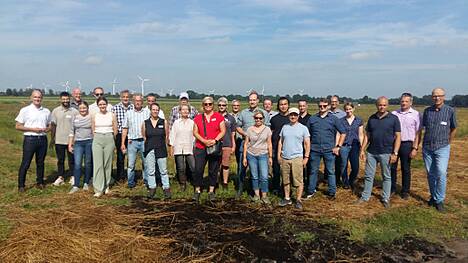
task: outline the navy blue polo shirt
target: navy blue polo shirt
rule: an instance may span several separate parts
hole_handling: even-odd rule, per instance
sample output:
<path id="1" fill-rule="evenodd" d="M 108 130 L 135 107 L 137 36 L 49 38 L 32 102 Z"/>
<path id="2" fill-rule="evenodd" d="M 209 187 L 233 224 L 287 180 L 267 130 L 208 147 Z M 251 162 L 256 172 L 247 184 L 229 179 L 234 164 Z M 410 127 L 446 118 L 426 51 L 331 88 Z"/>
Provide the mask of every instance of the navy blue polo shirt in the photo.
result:
<path id="1" fill-rule="evenodd" d="M 370 116 L 367 125 L 366 130 L 369 136 L 369 145 L 367 151 L 372 154 L 391 154 L 393 151 L 393 146 L 396 132 L 401 132 L 401 128 L 400 123 L 398 117 L 388 112 L 383 118 L 379 118 L 376 113 Z"/>
<path id="2" fill-rule="evenodd" d="M 309 119 L 308 127 L 311 138 L 311 151 L 324 153 L 325 152 L 330 152 L 336 145 L 336 133 L 346 134 L 345 129 L 336 116 L 329 112 L 326 116 L 322 118 L 319 113 L 312 115 Z"/>

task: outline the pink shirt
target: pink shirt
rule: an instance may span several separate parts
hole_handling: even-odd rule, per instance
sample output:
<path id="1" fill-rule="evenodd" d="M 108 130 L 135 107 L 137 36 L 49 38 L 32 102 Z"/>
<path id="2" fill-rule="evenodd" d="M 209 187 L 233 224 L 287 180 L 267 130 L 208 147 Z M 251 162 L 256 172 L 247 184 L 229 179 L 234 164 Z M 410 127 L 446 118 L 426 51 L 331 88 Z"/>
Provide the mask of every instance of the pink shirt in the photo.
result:
<path id="1" fill-rule="evenodd" d="M 421 118 L 419 112 L 412 108 L 411 107 L 408 111 L 404 112 L 401 111 L 401 109 L 393 111 L 392 114 L 398 117 L 401 127 L 401 141 L 414 141 L 416 137 L 417 132 L 420 130 L 420 124 Z"/>

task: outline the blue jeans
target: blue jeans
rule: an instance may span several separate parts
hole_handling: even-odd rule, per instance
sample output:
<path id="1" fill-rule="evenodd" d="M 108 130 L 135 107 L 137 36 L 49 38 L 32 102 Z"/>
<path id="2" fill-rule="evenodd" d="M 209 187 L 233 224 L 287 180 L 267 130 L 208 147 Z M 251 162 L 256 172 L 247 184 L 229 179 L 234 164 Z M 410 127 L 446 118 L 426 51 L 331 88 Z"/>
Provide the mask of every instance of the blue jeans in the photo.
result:
<path id="1" fill-rule="evenodd" d="M 156 162 L 157 162 L 159 170 L 160 176 L 161 174 L 162 188 L 164 189 L 168 189 L 170 188 L 169 179 L 167 171 L 167 158 L 155 158 L 154 150 L 151 150 L 147 155 L 145 159 L 145 164 L 147 172 L 147 177 L 148 187 L 151 189 L 155 189 L 157 185 L 156 184 L 155 168 Z"/>
<path id="2" fill-rule="evenodd" d="M 244 140 L 241 140 L 241 143 L 239 147 L 239 158 L 237 175 L 238 177 L 238 183 L 240 188 L 242 188 L 246 175 L 247 167 L 244 167 L 242 162 L 243 158 L 243 152 L 244 144 Z"/>
<path id="3" fill-rule="evenodd" d="M 73 172 L 74 180 L 74 186 L 79 188 L 80 184 L 81 170 L 81 165 L 84 158 L 84 170 L 85 172 L 84 183 L 89 184 L 90 179 L 92 175 L 93 168 L 92 157 L 92 145 L 93 139 L 89 139 L 87 140 L 79 141 L 75 141 L 74 146 L 74 168 Z"/>
<path id="4" fill-rule="evenodd" d="M 129 187 L 133 187 L 136 185 L 135 178 L 135 166 L 137 155 L 139 152 L 141 157 L 142 163 L 146 162 L 145 161 L 144 152 L 144 141 L 142 140 L 140 141 L 132 140 L 131 143 L 129 141 L 127 150 L 128 158 L 128 165 L 127 169 L 128 185 Z M 148 167 L 145 168 L 147 169 L 143 169 L 143 177 L 144 181 L 147 181 L 147 171 Z"/>
<path id="5" fill-rule="evenodd" d="M 342 146 L 340 150 L 341 161 L 341 165 L 340 165 L 342 181 L 345 186 L 353 186 L 354 182 L 357 177 L 359 170 L 359 165 L 360 143 L 353 143 L 352 145 Z M 351 166 L 351 171 L 348 177 L 348 160 Z"/>
<path id="6" fill-rule="evenodd" d="M 257 156 L 247 153 L 247 159 L 250 171 L 252 178 L 252 187 L 254 191 L 260 189 L 262 193 L 268 193 L 268 154 L 262 154 Z"/>
<path id="7" fill-rule="evenodd" d="M 328 195 L 336 195 L 336 189 L 335 166 L 335 156 L 332 151 L 323 153 L 321 152 L 310 151 L 310 163 L 308 193 L 312 193 L 316 191 L 317 184 L 318 178 L 318 174 L 320 163 L 321 158 L 323 158 L 325 167 L 325 173 L 328 178 Z"/>
<path id="8" fill-rule="evenodd" d="M 444 202 L 446 192 L 447 172 L 448 165 L 450 154 L 450 145 L 448 145 L 433 151 L 429 150 L 423 148 L 423 157 L 427 174 L 428 181 L 431 198 L 437 203 Z"/>
<path id="9" fill-rule="evenodd" d="M 364 181 L 364 189 L 362 193 L 361 199 L 368 201 L 370 198 L 372 191 L 373 185 L 376 169 L 377 163 L 380 163 L 383 182 L 383 186 L 382 187 L 383 191 L 382 196 L 382 200 L 387 202 L 390 200 L 391 186 L 390 158 L 391 154 L 372 154 L 367 152 L 365 172 Z"/>

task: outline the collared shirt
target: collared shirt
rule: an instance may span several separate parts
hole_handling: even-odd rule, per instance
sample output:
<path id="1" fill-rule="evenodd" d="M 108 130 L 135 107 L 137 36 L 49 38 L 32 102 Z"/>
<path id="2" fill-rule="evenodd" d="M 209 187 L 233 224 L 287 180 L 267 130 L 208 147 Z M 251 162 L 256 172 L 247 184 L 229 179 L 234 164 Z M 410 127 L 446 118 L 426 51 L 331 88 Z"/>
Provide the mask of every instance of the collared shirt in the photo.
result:
<path id="1" fill-rule="evenodd" d="M 128 110 L 132 110 L 134 109 L 134 105 L 133 104 L 129 104 L 126 108 L 121 101 L 119 103 L 115 105 L 112 107 L 112 111 L 116 116 L 117 123 L 118 127 L 118 133 L 122 133 L 122 125 L 125 118 L 125 115 Z"/>
<path id="2" fill-rule="evenodd" d="M 169 136 L 169 145 L 173 146 L 174 155 L 187 154 L 193 154 L 193 149 L 195 138 L 193 134 L 194 121 L 189 118 L 185 119 L 181 118 L 176 120 L 175 120 L 171 128 Z"/>
<path id="3" fill-rule="evenodd" d="M 100 111 L 98 106 L 96 102 L 95 102 L 90 105 L 89 106 L 89 111 L 91 115 L 93 115 Z M 108 103 L 107 106 L 107 112 L 112 112 L 112 104 Z"/>
<path id="4" fill-rule="evenodd" d="M 309 124 L 308 126 L 311 138 L 311 151 L 318 152 L 331 152 L 336 144 L 336 133 L 347 134 L 342 124 L 340 123 L 338 118 L 329 111 L 325 117 L 321 117 L 319 113 L 312 115 L 309 119 Z"/>
<path id="5" fill-rule="evenodd" d="M 222 146 L 225 147 L 232 147 L 232 145 L 231 136 L 233 132 L 236 132 L 236 122 L 235 118 L 231 115 L 227 113 L 223 115 L 226 127 L 226 131 L 224 136 L 223 138 L 223 142 Z"/>
<path id="6" fill-rule="evenodd" d="M 273 111 L 268 112 L 270 119 L 279 113 L 280 112 L 275 111 L 271 110 Z"/>
<path id="7" fill-rule="evenodd" d="M 69 136 L 74 138 L 75 141 L 79 141 L 88 140 L 93 138 L 91 122 L 91 118 L 90 114 L 83 116 L 79 114 L 76 114 L 72 119 L 72 123 Z"/>
<path id="8" fill-rule="evenodd" d="M 15 121 L 23 124 L 27 128 L 47 128 L 51 121 L 51 115 L 50 111 L 46 108 L 42 106 L 38 108 L 31 103 L 30 105 L 22 108 L 19 113 L 15 119 Z M 22 134 L 26 135 L 41 136 L 46 136 L 45 132 L 38 133 L 29 131 Z"/>
<path id="9" fill-rule="evenodd" d="M 249 108 L 245 109 L 240 112 L 237 124 L 237 128 L 238 127 L 242 128 L 244 132 L 246 132 L 248 128 L 254 125 L 255 121 L 253 117 L 256 110 L 261 111 L 263 112 L 264 116 L 264 123 L 266 126 L 270 126 L 270 118 L 268 113 L 264 110 L 258 107 L 254 109 Z"/>
<path id="10" fill-rule="evenodd" d="M 145 120 L 149 118 L 150 116 L 149 110 L 147 108 L 143 108 L 138 111 L 135 109 L 126 111 L 125 117 L 122 124 L 122 128 L 126 128 L 128 129 L 127 138 L 130 140 L 139 139 L 143 138 L 143 136 L 141 132 L 142 130 L 142 126 Z"/>
<path id="11" fill-rule="evenodd" d="M 401 132 L 401 129 L 399 119 L 394 115 L 387 112 L 387 114 L 379 119 L 377 113 L 375 113 L 369 117 L 367 124 L 366 130 L 369 135 L 369 145 L 367 151 L 372 154 L 389 154 L 393 152 L 393 146 L 395 139 L 395 132 Z"/>
<path id="12" fill-rule="evenodd" d="M 55 144 L 64 145 L 68 145 L 69 132 L 71 128 L 72 122 L 72 118 L 78 114 L 78 111 L 74 108 L 70 107 L 66 108 L 62 106 L 58 106 L 52 111 L 51 118 L 51 122 L 56 125 L 55 132 Z"/>
<path id="13" fill-rule="evenodd" d="M 338 108 L 337 107 L 334 111 L 330 110 L 329 112 L 334 115 L 339 119 L 344 118 L 346 116 L 346 112 L 345 112 L 342 110 Z"/>
<path id="14" fill-rule="evenodd" d="M 78 110 L 79 110 L 79 102 L 77 102 L 73 99 L 71 99 L 70 103 L 70 107 L 74 108 Z M 82 99 L 80 102 L 83 101 Z"/>
<path id="15" fill-rule="evenodd" d="M 400 109 L 393 111 L 392 112 L 393 115 L 397 116 L 400 122 L 401 128 L 401 141 L 414 141 L 418 132 L 420 129 L 420 123 L 421 117 L 419 113 L 419 112 L 412 108 L 411 107 L 408 111 L 404 112 Z"/>
<path id="16" fill-rule="evenodd" d="M 283 126 L 280 133 L 280 136 L 283 144 L 281 153 L 283 158 L 289 160 L 294 159 L 299 157 L 303 157 L 303 144 L 306 139 L 310 137 L 310 134 L 306 126 L 302 125 L 302 124 L 298 122 L 293 125 L 290 123 Z"/>
<path id="17" fill-rule="evenodd" d="M 441 148 L 449 144 L 450 134 L 451 130 L 457 127 L 456 116 L 455 110 L 451 107 L 444 104 L 439 110 L 434 105 L 429 107 L 424 110 L 422 125 L 425 129 L 425 132 L 423 142 L 423 148 L 433 151 Z"/>
<path id="18" fill-rule="evenodd" d="M 278 150 L 278 144 L 280 137 L 280 133 L 284 125 L 290 123 L 290 121 L 288 115 L 277 114 L 277 115 L 270 119 L 270 127 L 272 131 L 272 142 L 273 152 L 276 154 Z"/>
<path id="19" fill-rule="evenodd" d="M 350 125 L 346 117 L 339 120 L 342 124 L 346 131 L 346 137 L 344 143 L 346 145 L 351 145 L 354 143 L 360 143 L 359 136 L 359 129 L 362 125 L 363 127 L 363 122 L 361 118 L 355 116 L 354 119 Z"/>
<path id="20" fill-rule="evenodd" d="M 303 118 L 302 115 L 299 115 L 299 120 L 298 120 L 299 122 L 307 127 L 308 125 L 309 119 L 311 116 L 308 112 Z"/>
<path id="21" fill-rule="evenodd" d="M 171 110 L 169 120 L 169 126 L 171 127 L 175 121 L 176 120 L 181 118 L 180 112 L 179 109 L 180 106 L 174 106 Z M 189 118 L 193 120 L 199 113 L 197 109 L 194 107 L 190 105 L 189 104 L 190 109 L 189 116 Z"/>

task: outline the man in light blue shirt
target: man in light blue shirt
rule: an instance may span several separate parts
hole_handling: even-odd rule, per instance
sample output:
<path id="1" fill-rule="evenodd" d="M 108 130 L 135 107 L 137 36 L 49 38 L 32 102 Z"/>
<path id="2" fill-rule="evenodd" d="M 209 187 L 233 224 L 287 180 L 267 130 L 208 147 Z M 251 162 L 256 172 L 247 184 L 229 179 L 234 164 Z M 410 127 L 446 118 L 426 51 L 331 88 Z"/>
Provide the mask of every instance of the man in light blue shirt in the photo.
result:
<path id="1" fill-rule="evenodd" d="M 280 201 L 279 205 L 284 206 L 292 204 L 290 197 L 290 184 L 297 188 L 296 195 L 297 200 L 295 206 L 298 209 L 302 209 L 302 204 L 301 199 L 304 187 L 303 180 L 303 168 L 307 165 L 309 157 L 308 153 L 310 153 L 310 134 L 307 127 L 298 122 L 299 118 L 299 109 L 295 108 L 291 108 L 288 110 L 290 123 L 283 126 L 280 135 L 280 139 L 278 143 L 278 151 L 280 154 L 278 157 L 278 162 L 280 163 L 284 188 L 285 198 Z M 307 154 L 304 157 L 304 149 Z"/>

